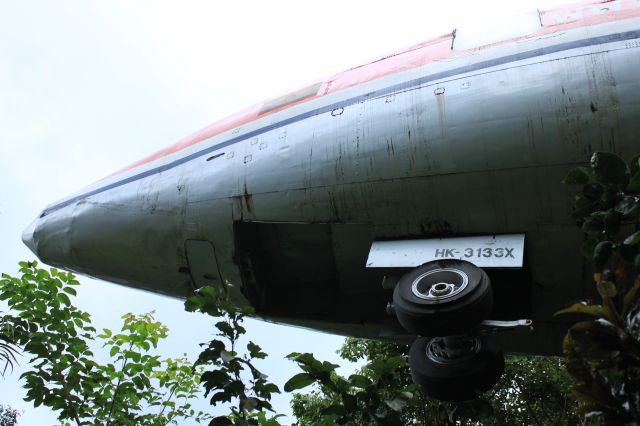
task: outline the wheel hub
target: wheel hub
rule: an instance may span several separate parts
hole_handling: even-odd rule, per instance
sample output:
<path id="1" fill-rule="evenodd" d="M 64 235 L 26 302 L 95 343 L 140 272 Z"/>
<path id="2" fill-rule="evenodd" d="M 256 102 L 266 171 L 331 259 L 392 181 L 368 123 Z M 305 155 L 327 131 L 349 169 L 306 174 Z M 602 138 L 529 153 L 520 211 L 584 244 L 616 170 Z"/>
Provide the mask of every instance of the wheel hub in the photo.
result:
<path id="1" fill-rule="evenodd" d="M 448 268 L 440 268 L 423 273 L 414 280 L 411 288 L 412 292 L 416 297 L 427 300 L 439 300 L 449 298 L 461 292 L 467 287 L 469 280 L 468 274 L 458 269 Z"/>
<path id="2" fill-rule="evenodd" d="M 471 358 L 479 352 L 480 348 L 480 340 L 476 337 L 468 337 L 448 336 L 450 337 L 434 338 L 430 340 L 426 347 L 426 354 L 429 359 L 437 363 L 444 364 L 448 364 L 457 363 Z"/>

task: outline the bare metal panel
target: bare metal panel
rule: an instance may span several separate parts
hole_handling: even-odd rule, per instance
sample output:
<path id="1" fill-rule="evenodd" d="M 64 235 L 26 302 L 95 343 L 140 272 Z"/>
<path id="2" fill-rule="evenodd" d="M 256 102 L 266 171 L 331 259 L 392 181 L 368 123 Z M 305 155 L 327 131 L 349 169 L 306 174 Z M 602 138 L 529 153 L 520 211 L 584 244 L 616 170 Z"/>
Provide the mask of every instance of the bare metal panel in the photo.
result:
<path id="1" fill-rule="evenodd" d="M 263 114 L 274 109 L 285 106 L 285 105 L 316 95 L 322 83 L 320 82 L 304 88 L 272 100 L 265 103 L 261 109 L 259 114 Z"/>
<path id="2" fill-rule="evenodd" d="M 191 277 L 196 288 L 200 288 L 208 285 L 211 286 L 221 285 L 222 281 L 217 262 L 214 246 L 209 241 L 193 240 L 187 240 L 185 243 L 185 249 Z"/>

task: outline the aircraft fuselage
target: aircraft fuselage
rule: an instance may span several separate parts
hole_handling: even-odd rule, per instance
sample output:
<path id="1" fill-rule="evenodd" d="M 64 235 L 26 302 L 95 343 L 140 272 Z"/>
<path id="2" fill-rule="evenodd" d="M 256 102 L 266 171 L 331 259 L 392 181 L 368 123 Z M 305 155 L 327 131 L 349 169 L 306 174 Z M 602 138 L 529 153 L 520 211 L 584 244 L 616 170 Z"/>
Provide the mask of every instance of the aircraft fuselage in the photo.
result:
<path id="1" fill-rule="evenodd" d="M 583 235 L 570 216 L 573 192 L 560 183 L 570 168 L 585 163 L 593 151 L 611 151 L 627 158 L 639 151 L 640 120 L 640 3 L 614 0 L 609 11 L 595 10 L 602 5 L 581 5 L 580 19 L 541 13 L 539 30 L 526 36 L 460 51 L 452 34 L 333 77 L 286 96 L 266 102 L 219 123 L 68 198 L 48 206 L 25 234 L 24 240 L 44 262 L 101 279 L 181 298 L 202 285 L 232 284 L 238 303 L 251 303 L 265 319 L 357 336 L 399 338 L 404 335 L 384 311 L 391 292 L 381 286 L 383 277 L 403 272 L 392 268 L 367 268 L 365 264 L 372 241 L 518 233 L 526 234 L 524 269 L 488 271 L 496 286 L 495 318 L 532 317 L 538 325 L 533 337 L 511 339 L 510 349 L 535 353 L 557 352 L 557 347 L 545 343 L 545 335 L 561 328 L 549 318 L 555 311 L 586 294 L 590 285 L 587 261 L 578 253 Z"/>

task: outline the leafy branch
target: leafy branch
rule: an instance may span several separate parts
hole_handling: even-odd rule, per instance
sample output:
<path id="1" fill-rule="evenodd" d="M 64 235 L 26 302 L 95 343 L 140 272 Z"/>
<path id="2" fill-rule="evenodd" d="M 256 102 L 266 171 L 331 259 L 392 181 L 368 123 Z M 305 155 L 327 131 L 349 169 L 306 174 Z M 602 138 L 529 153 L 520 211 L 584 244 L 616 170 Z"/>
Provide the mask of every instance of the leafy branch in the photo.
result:
<path id="1" fill-rule="evenodd" d="M 576 381 L 572 394 L 579 400 L 579 412 L 586 417 L 599 416 L 607 423 L 640 423 L 640 277 L 637 273 L 640 269 L 640 155 L 633 158 L 629 164 L 615 154 L 603 152 L 593 153 L 589 167 L 582 167 L 571 170 L 565 179 L 566 184 L 582 186 L 582 193 L 576 196 L 573 215 L 579 222 L 587 237 L 582 249 L 583 254 L 594 261 L 596 269 L 594 280 L 601 302 L 583 301 L 560 311 L 555 315 L 578 314 L 585 318 L 574 323 L 564 338 L 563 347 L 567 369 Z"/>
<path id="2" fill-rule="evenodd" d="M 254 360 L 266 358 L 267 354 L 263 352 L 259 346 L 251 341 L 246 344 L 246 350 L 241 354 L 239 350 L 240 340 L 247 330 L 242 326 L 245 317 L 254 311 L 249 307 L 239 309 L 230 301 L 225 288 L 204 287 L 185 302 L 185 309 L 194 312 L 200 312 L 218 318 L 215 326 L 217 330 L 216 337 L 207 343 L 200 345 L 204 347 L 195 365 L 206 367 L 200 379 L 205 389 L 205 396 L 210 398 L 211 405 L 230 404 L 230 414 L 214 418 L 210 425 L 275 425 L 279 416 L 267 417 L 267 411 L 274 412 L 270 400 L 273 394 L 280 392 L 278 387 L 267 380 L 267 376 L 255 367 Z"/>
<path id="3" fill-rule="evenodd" d="M 199 422 L 210 417 L 192 409 L 186 400 L 179 404 L 171 400 L 174 395 L 182 397 L 195 395 L 199 385 L 198 374 L 185 359 L 165 360 L 148 352 L 167 336 L 168 328 L 154 320 L 152 313 L 140 315 L 127 314 L 123 316 L 124 323 L 119 334 L 106 329 L 99 335 L 91 324 L 90 315 L 71 304 L 79 283 L 73 274 L 59 271 L 53 268 L 48 271 L 37 267 L 37 262 L 20 262 L 20 278 L 3 274 L 0 283 L 0 299 L 7 302 L 11 313 L 2 316 L 2 339 L 22 348 L 23 352 L 30 355 L 29 369 L 21 375 L 27 394 L 25 399 L 37 406 L 44 405 L 59 413 L 58 419 L 65 425 L 69 420 L 77 425 L 153 425 L 175 423 L 180 419 L 193 418 Z M 101 338 L 113 362 L 103 364 L 97 363 L 88 343 Z M 147 408 L 162 404 L 162 409 L 156 414 L 144 413 Z"/>
<path id="4" fill-rule="evenodd" d="M 322 362 L 318 360 L 310 353 L 294 353 L 287 357 L 296 362 L 303 371 L 293 376 L 284 386 L 285 391 L 289 392 L 315 384 L 319 386 L 323 393 L 331 395 L 332 404 L 321 408 L 321 413 L 324 424 L 352 424 L 356 423 L 369 424 L 400 425 L 404 424 L 401 417 L 401 413 L 408 403 L 413 402 L 414 394 L 418 389 L 414 385 L 408 385 L 401 389 L 394 388 L 391 384 L 396 382 L 396 375 L 398 371 L 406 367 L 407 360 L 402 356 L 395 356 L 377 359 L 370 362 L 363 368 L 362 374 L 353 374 L 346 378 L 340 376 L 335 371 L 338 365 L 326 361 Z"/>

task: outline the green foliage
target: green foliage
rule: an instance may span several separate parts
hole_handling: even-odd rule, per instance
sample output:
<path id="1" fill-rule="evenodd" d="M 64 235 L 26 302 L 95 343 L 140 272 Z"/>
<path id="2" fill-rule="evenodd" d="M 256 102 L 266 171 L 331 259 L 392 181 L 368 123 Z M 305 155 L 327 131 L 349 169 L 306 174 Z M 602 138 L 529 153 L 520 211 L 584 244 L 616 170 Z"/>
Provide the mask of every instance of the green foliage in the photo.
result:
<path id="1" fill-rule="evenodd" d="M 280 392 L 278 387 L 267 380 L 267 376 L 257 369 L 254 364 L 255 359 L 263 359 L 267 356 L 258 345 L 250 341 L 246 345 L 246 350 L 241 354 L 239 349 L 241 337 L 246 333 L 246 329 L 242 326 L 245 316 L 252 313 L 251 308 L 237 309 L 229 299 L 226 290 L 206 286 L 185 302 L 185 310 L 199 312 L 218 318 L 215 326 L 217 330 L 216 338 L 203 345 L 204 349 L 197 360 L 196 364 L 205 368 L 200 380 L 205 388 L 205 396 L 210 398 L 210 404 L 214 406 L 221 404 L 230 405 L 230 414 L 216 417 L 211 421 L 210 425 L 254 425 L 271 426 L 279 424 L 277 420 L 281 415 L 268 417 L 267 411 L 273 411 L 270 401 L 272 394 Z"/>
<path id="2" fill-rule="evenodd" d="M 13 314 L 3 316 L 3 338 L 20 347 L 31 356 L 29 369 L 21 375 L 27 394 L 25 400 L 33 402 L 34 406 L 44 405 L 59 413 L 59 420 L 66 425 L 70 421 L 78 425 L 153 425 L 175 423 L 180 419 L 193 418 L 198 422 L 208 417 L 191 409 L 188 400 L 194 396 L 198 388 L 197 374 L 185 359 L 163 359 L 146 353 L 167 335 L 167 328 L 154 320 L 152 314 L 137 315 L 127 314 L 123 316 L 124 324 L 118 334 L 106 329 L 99 335 L 92 326 L 89 314 L 76 308 L 71 302 L 71 297 L 75 297 L 78 283 L 73 274 L 59 271 L 39 269 L 36 262 L 20 262 L 20 278 L 3 274 L 0 283 L 0 300 L 5 300 Z M 112 360 L 104 365 L 97 362 L 88 343 L 101 338 Z M 157 406 L 157 413 L 144 412 Z"/>
<path id="3" fill-rule="evenodd" d="M 572 392 L 579 402 L 579 412 L 586 417 L 592 416 L 601 417 L 606 424 L 640 423 L 640 276 L 640 235 L 639 229 L 640 203 L 640 163 L 638 155 L 627 164 L 619 157 L 611 153 L 594 153 L 588 169 L 570 171 L 565 182 L 583 185 L 582 195 L 577 196 L 574 205 L 574 217 L 581 223 L 587 239 L 583 247 L 583 254 L 593 259 L 597 270 L 594 279 L 601 302 L 585 301 L 561 310 L 557 314 L 581 314 L 584 318 L 575 322 L 564 338 L 563 347 L 567 369 L 576 382 Z"/>
<path id="4" fill-rule="evenodd" d="M 5 362 L 0 372 L 0 375 L 4 376 L 9 368 L 12 372 L 15 364 L 17 364 L 17 360 L 16 356 L 19 353 L 17 347 L 11 343 L 13 340 L 12 326 L 4 321 L 4 316 L 0 310 L 0 363 Z"/>
<path id="5" fill-rule="evenodd" d="M 9 406 L 4 406 L 0 404 L 0 426 L 14 426 L 17 424 L 17 420 L 20 414 L 17 410 L 13 409 Z"/>
<path id="6" fill-rule="evenodd" d="M 516 424 L 541 424 L 570 425 L 579 423 L 574 411 L 575 403 L 568 396 L 570 380 L 559 358 L 512 356 L 507 357 L 505 373 L 496 387 L 486 394 L 484 400 L 461 403 L 445 403 L 425 398 L 417 387 L 412 385 L 406 354 L 409 346 L 370 340 L 347 338 L 339 352 L 342 358 L 354 361 L 364 359 L 369 362 L 356 374 L 347 379 L 337 377 L 330 364 L 324 364 L 307 357 L 304 364 L 313 364 L 315 370 L 329 370 L 330 380 L 338 384 L 343 379 L 351 383 L 351 387 L 347 386 L 347 393 L 358 395 L 358 392 L 373 394 L 367 399 L 360 395 L 363 401 L 387 400 L 382 404 L 389 408 L 390 415 L 378 417 L 371 416 L 378 408 L 375 403 L 367 407 L 364 402 L 357 400 L 357 408 L 346 416 L 338 417 L 345 412 L 336 407 L 344 407 L 342 387 L 338 387 L 338 391 L 323 385 L 321 380 L 316 380 L 317 386 L 308 395 L 294 394 L 292 400 L 292 409 L 299 425 L 334 424 L 391 424 L 414 425 L 471 424 L 495 425 Z M 393 369 L 388 370 L 384 380 L 379 382 L 377 387 L 370 386 L 380 374 L 375 369 L 389 359 L 398 362 Z M 394 395 L 402 395 L 400 401 L 394 402 Z M 401 394 L 409 390 L 413 396 L 405 395 Z M 292 354 L 295 360 L 300 354 Z M 353 382 L 359 382 L 357 387 Z"/>
<path id="7" fill-rule="evenodd" d="M 321 424 L 365 424 L 402 425 L 401 412 L 414 397 L 416 386 L 412 384 L 400 388 L 390 387 L 389 383 L 395 383 L 398 370 L 406 365 L 406 359 L 402 356 L 393 356 L 374 360 L 368 363 L 360 374 L 353 374 L 347 378 L 339 376 L 335 370 L 338 366 L 332 363 L 318 361 L 311 353 L 292 353 L 287 357 L 299 364 L 303 372 L 292 377 L 285 385 L 285 390 L 290 392 L 317 383 L 323 393 L 328 394 L 330 403 L 320 407 L 318 412 L 321 416 Z"/>
<path id="8" fill-rule="evenodd" d="M 544 357 L 513 355 L 505 357 L 505 372 L 496 386 L 487 393 L 486 397 L 492 408 L 492 415 L 490 419 L 486 419 L 482 424 L 493 425 L 517 424 L 540 425 L 572 425 L 579 424 L 580 420 L 576 414 L 576 403 L 569 393 L 572 381 L 561 358 L 553 357 Z"/>

